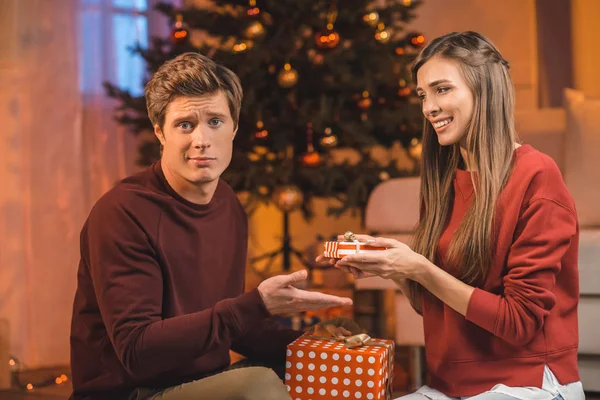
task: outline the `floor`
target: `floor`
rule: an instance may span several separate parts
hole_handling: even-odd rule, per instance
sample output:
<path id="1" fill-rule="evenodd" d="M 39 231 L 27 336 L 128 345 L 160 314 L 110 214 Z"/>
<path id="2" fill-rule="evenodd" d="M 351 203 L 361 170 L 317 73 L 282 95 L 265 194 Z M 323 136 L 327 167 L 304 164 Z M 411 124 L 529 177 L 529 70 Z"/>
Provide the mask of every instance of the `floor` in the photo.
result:
<path id="1" fill-rule="evenodd" d="M 15 389 L 8 391 L 4 391 L 0 390 L 0 400 L 66 400 L 71 392 L 71 382 L 68 380 L 60 384 L 56 384 L 40 388 L 35 388 L 32 390 Z M 20 382 L 25 385 L 28 382 L 39 382 L 53 376 L 59 376 L 66 372 L 66 367 L 61 368 L 40 370 L 35 371 L 23 372 L 20 377 Z M 406 393 L 406 388 L 402 388 L 395 385 L 397 390 L 394 394 L 394 398 L 402 395 Z M 586 395 L 586 400 L 600 400 L 600 393 Z M 403 376 L 401 371 L 400 375 L 396 374 L 396 379 L 403 383 L 407 377 Z"/>

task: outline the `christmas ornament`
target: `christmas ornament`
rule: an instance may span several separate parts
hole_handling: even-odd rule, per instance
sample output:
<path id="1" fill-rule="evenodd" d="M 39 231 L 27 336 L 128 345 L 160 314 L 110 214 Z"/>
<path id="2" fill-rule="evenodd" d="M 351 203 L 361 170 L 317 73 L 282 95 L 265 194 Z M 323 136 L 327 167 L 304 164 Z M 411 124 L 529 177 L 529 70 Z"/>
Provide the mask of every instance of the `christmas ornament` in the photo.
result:
<path id="1" fill-rule="evenodd" d="M 369 25 L 373 27 L 377 26 L 379 19 L 379 14 L 376 12 L 372 12 L 363 16 L 363 21 L 367 23 Z"/>
<path id="2" fill-rule="evenodd" d="M 278 75 L 277 80 L 279 85 L 284 88 L 290 88 L 296 85 L 298 81 L 298 72 L 294 69 L 293 69 L 289 63 L 286 63 L 283 68 Z"/>
<path id="3" fill-rule="evenodd" d="M 322 65 L 324 61 L 324 55 L 319 53 L 316 53 L 312 59 L 313 64 L 318 65 Z"/>
<path id="4" fill-rule="evenodd" d="M 318 166 L 321 162 L 321 157 L 319 153 L 315 151 L 311 151 L 311 152 L 304 153 L 301 157 L 301 162 L 303 166 L 308 167 L 314 167 Z"/>
<path id="5" fill-rule="evenodd" d="M 340 38 L 339 34 L 333 30 L 327 29 L 321 32 L 320 32 L 315 35 L 315 40 L 317 47 L 323 50 L 331 49 L 335 48 L 339 44 Z"/>
<path id="6" fill-rule="evenodd" d="M 330 127 L 326 127 L 324 131 L 324 136 L 320 139 L 320 143 L 321 147 L 327 148 L 331 148 L 336 146 L 338 142 L 338 138 L 336 135 L 332 134 L 332 130 Z"/>
<path id="7" fill-rule="evenodd" d="M 256 132 L 255 133 L 255 137 L 258 139 L 266 139 L 268 136 L 268 131 L 264 129 Z"/>
<path id="8" fill-rule="evenodd" d="M 327 20 L 328 20 L 325 31 L 319 32 L 315 36 L 315 42 L 318 48 L 325 50 L 336 48 L 340 41 L 340 36 L 334 29 L 334 25 L 337 18 L 338 12 L 335 6 L 332 2 L 332 9 L 327 15 Z"/>
<path id="9" fill-rule="evenodd" d="M 401 87 L 398 91 L 398 95 L 401 97 L 408 97 L 411 93 L 411 89 L 408 87 Z"/>
<path id="10" fill-rule="evenodd" d="M 266 129 L 262 129 L 264 128 L 264 124 L 263 122 L 259 120 L 256 124 L 257 128 L 257 130 L 254 135 L 255 135 L 255 138 L 260 140 L 265 139 L 268 137 L 268 132 Z"/>
<path id="11" fill-rule="evenodd" d="M 412 0 L 403 0 L 403 5 L 407 7 L 411 6 L 412 2 Z"/>
<path id="12" fill-rule="evenodd" d="M 386 171 L 381 171 L 379 175 L 380 180 L 383 181 L 387 181 L 390 177 L 389 173 Z"/>
<path id="13" fill-rule="evenodd" d="M 305 27 L 302 31 L 301 35 L 304 39 L 308 39 L 309 38 L 313 35 L 313 31 L 312 28 L 308 27 Z"/>
<path id="14" fill-rule="evenodd" d="M 260 13 L 260 9 L 257 7 L 256 6 L 256 0 L 250 0 L 249 3 L 249 7 L 247 11 L 247 15 L 250 17 L 256 17 Z"/>
<path id="15" fill-rule="evenodd" d="M 362 93 L 362 97 L 359 101 L 358 99 L 357 105 L 360 109 L 364 111 L 368 110 L 371 106 L 372 105 L 372 101 L 367 90 Z"/>
<path id="16" fill-rule="evenodd" d="M 416 159 L 420 159 L 422 154 L 422 145 L 421 141 L 417 138 L 413 138 L 410 143 L 408 150 L 410 156 Z"/>
<path id="17" fill-rule="evenodd" d="M 405 49 L 402 47 L 396 47 L 395 51 L 397 55 L 401 55 L 405 54 Z"/>
<path id="18" fill-rule="evenodd" d="M 249 39 L 258 39 L 262 37 L 265 33 L 265 29 L 261 22 L 257 21 L 252 21 L 246 28 L 243 32 L 244 37 L 248 38 Z"/>
<path id="19" fill-rule="evenodd" d="M 281 211 L 285 212 L 289 212 L 294 210 L 301 206 L 303 201 L 303 195 L 300 189 L 295 185 L 283 185 L 276 188 L 273 194 L 273 202 Z"/>
<path id="20" fill-rule="evenodd" d="M 307 125 L 307 152 L 302 155 L 300 159 L 302 165 L 308 167 L 314 167 L 320 164 L 321 160 L 321 157 L 319 153 L 315 151 L 313 141 L 313 131 L 312 124 L 310 121 Z"/>
<path id="21" fill-rule="evenodd" d="M 171 40 L 175 45 L 180 45 L 186 42 L 189 38 L 189 31 L 186 26 L 183 22 L 183 16 L 180 14 L 176 14 L 176 21 L 171 32 Z"/>

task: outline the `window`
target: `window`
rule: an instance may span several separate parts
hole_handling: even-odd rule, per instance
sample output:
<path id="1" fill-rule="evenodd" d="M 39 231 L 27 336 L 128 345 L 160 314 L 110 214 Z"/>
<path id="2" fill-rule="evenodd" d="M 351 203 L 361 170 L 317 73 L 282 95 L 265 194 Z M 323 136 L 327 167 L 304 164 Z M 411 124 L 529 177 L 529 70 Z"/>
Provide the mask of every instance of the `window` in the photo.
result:
<path id="1" fill-rule="evenodd" d="M 134 96 L 143 94 L 143 88 L 146 66 L 142 57 L 131 52 L 131 48 L 138 42 L 143 47 L 147 47 L 149 35 L 149 13 L 158 14 L 151 7 L 156 0 L 80 0 L 79 29 L 80 34 L 79 47 L 80 89 L 83 94 L 90 95 L 104 94 L 102 83 L 108 81 L 123 89 L 129 90 Z M 160 22 L 167 24 L 166 18 Z"/>

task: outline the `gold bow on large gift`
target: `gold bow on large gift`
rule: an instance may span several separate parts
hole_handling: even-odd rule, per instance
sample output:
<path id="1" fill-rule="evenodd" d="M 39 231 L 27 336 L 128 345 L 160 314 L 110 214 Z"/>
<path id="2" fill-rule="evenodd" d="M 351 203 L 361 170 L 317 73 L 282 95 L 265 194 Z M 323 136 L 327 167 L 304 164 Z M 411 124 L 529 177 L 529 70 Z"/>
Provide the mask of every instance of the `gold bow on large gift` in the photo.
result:
<path id="1" fill-rule="evenodd" d="M 326 324 L 324 325 L 316 325 L 308 335 L 303 336 L 304 338 L 318 340 L 323 340 L 333 342 L 341 342 L 345 344 L 346 348 L 350 349 L 364 346 L 383 347 L 388 349 L 388 378 L 386 384 L 386 398 L 391 400 L 392 390 L 393 354 L 393 344 L 382 342 L 374 342 L 368 334 L 363 333 L 347 336 L 340 333 L 340 329 L 334 325 L 330 324 Z"/>

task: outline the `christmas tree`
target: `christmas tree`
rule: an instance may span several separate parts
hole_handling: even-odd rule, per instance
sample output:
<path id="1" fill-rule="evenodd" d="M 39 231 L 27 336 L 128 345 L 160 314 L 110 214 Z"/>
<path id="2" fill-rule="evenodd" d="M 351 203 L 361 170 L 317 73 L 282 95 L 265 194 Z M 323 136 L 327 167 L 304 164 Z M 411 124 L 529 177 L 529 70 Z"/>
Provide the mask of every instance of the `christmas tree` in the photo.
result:
<path id="1" fill-rule="evenodd" d="M 409 65 L 424 40 L 422 35 L 404 30 L 404 25 L 414 17 L 419 0 L 383 0 L 375 3 L 371 0 L 321 0 L 309 1 L 287 0 L 230 0 L 215 2 L 211 8 L 187 7 L 179 10 L 163 2 L 157 6 L 158 10 L 171 18 L 173 29 L 170 38 L 154 38 L 149 49 L 137 47 L 133 50 L 145 58 L 150 75 L 165 61 L 183 52 L 196 51 L 208 55 L 232 70 L 240 77 L 244 91 L 239 130 L 234 143 L 233 159 L 223 178 L 239 193 L 245 193 L 245 204 L 249 210 L 261 203 L 274 202 L 284 213 L 299 208 L 310 218 L 313 198 L 320 197 L 339 200 L 328 212 L 337 215 L 348 209 L 363 210 L 372 189 L 383 180 L 417 173 L 416 168 L 402 169 L 392 160 L 383 161 L 374 155 L 373 148 L 388 149 L 399 144 L 406 149 L 418 150 L 422 119 L 418 103 L 413 94 Z M 153 130 L 146 115 L 145 100 L 106 82 L 107 93 L 120 101 L 117 119 L 137 134 Z M 149 135 L 139 147 L 139 164 L 148 165 L 160 156 L 159 142 Z M 353 161 L 343 160 L 338 156 L 346 150 L 357 154 Z M 414 158 L 418 152 L 408 151 Z"/>

